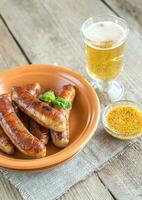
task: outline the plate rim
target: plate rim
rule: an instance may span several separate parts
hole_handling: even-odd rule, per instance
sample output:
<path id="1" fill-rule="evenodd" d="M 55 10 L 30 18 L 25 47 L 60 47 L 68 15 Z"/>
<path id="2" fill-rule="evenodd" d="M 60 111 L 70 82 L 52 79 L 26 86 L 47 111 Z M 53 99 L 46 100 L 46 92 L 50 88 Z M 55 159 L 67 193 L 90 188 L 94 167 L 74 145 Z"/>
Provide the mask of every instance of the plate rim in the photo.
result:
<path id="1" fill-rule="evenodd" d="M 8 157 L 7 158 L 3 155 L 0 155 L 0 166 L 5 168 L 21 170 L 31 170 L 31 169 L 35 170 L 41 168 L 49 167 L 53 165 L 56 165 L 61 162 L 70 158 L 71 157 L 83 148 L 88 142 L 94 134 L 98 125 L 98 124 L 100 117 L 100 104 L 99 99 L 94 89 L 91 85 L 84 77 L 77 73 L 69 69 L 62 66 L 57 66 L 49 64 L 27 64 L 29 65 L 18 66 L 0 73 L 0 79 L 13 71 L 19 71 L 26 70 L 28 74 L 28 70 L 32 70 L 39 67 L 40 66 L 47 68 L 52 68 L 52 70 L 60 70 L 76 78 L 90 90 L 93 98 L 96 102 L 96 110 L 92 110 L 93 116 L 92 114 L 91 116 L 92 118 L 88 126 L 84 128 L 80 136 L 71 144 L 59 152 L 49 156 L 43 158 L 37 159 L 20 159 Z M 94 113 L 93 111 L 95 111 L 95 113 L 96 117 L 94 117 Z M 95 124 L 93 127 L 93 123 Z M 39 161 L 40 159 L 40 162 L 36 162 Z"/>

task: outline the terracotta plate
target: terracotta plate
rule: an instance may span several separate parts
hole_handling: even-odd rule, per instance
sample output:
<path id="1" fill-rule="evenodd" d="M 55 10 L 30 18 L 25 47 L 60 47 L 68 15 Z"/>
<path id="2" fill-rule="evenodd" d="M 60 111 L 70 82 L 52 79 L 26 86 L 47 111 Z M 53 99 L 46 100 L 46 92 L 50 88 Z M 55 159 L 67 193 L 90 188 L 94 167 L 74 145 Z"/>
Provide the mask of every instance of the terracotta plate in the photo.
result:
<path id="1" fill-rule="evenodd" d="M 61 150 L 53 146 L 51 142 L 47 145 L 47 155 L 45 158 L 37 159 L 28 159 L 18 152 L 15 153 L 15 155 L 9 156 L 1 152 L 0 155 L 0 166 L 11 169 L 26 171 L 43 169 L 58 165 L 60 163 L 62 163 L 70 158 L 82 149 L 93 135 L 94 134 L 98 124 L 100 113 L 100 106 L 98 98 L 95 91 L 85 79 L 80 75 L 63 67 L 39 64 L 34 65 L 28 65 L 20 67 L 14 68 L 5 72 L 0 73 L 0 94 L 10 91 L 11 87 L 15 85 L 26 85 L 26 84 L 38 82 L 41 86 L 43 90 L 48 89 L 53 89 L 57 90 L 61 88 L 64 84 L 72 84 L 76 87 L 77 93 L 73 108 L 71 112 L 70 121 L 70 141 L 69 145 L 65 148 Z"/>

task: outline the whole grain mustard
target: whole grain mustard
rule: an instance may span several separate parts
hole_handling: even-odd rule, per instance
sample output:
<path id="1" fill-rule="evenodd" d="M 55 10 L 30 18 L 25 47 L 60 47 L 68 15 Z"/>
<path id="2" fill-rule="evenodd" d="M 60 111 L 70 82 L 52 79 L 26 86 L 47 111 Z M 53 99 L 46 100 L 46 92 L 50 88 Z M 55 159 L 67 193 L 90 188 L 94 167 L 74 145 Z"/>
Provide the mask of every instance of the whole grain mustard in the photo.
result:
<path id="1" fill-rule="evenodd" d="M 132 106 L 127 105 L 125 106 L 119 106 L 114 108 L 108 113 L 107 117 L 107 121 L 108 127 L 115 131 L 119 133 L 126 134 L 134 134 L 139 132 L 142 131 L 142 112 L 136 108 Z"/>

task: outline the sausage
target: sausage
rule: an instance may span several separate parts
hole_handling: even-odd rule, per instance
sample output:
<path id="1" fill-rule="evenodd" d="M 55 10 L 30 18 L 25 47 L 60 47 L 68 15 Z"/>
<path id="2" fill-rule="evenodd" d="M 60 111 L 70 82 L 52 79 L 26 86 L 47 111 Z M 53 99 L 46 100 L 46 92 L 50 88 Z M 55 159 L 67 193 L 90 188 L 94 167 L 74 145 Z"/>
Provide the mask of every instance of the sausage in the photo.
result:
<path id="1" fill-rule="evenodd" d="M 72 109 L 59 109 L 58 107 L 58 110 L 66 116 L 66 122 L 67 126 L 65 131 L 61 132 L 57 132 L 52 130 L 50 130 L 51 136 L 52 141 L 54 145 L 60 148 L 63 148 L 67 146 L 69 142 L 69 120 L 70 110 Z M 59 96 L 70 102 L 71 106 L 72 106 L 75 96 L 76 90 L 75 92 L 75 87 L 71 85 L 65 85 L 62 90 L 59 94 Z"/>
<path id="2" fill-rule="evenodd" d="M 1 127 L 0 128 L 0 149 L 4 152 L 8 154 L 13 154 L 14 152 L 14 146 L 10 140 Z M 30 118 L 18 108 L 14 102 L 12 102 L 14 108 L 16 113 L 20 119 L 27 128 L 29 127 L 29 124 Z M 37 83 L 33 83 L 35 84 L 29 84 L 23 87 L 28 91 L 32 94 L 32 95 L 37 96 L 40 94 L 41 89 L 39 84 Z M 48 129 L 46 132 L 47 132 L 46 136 L 41 130 L 41 134 L 40 131 L 41 129 L 42 131 L 42 129 L 39 124 L 39 126 L 37 126 L 36 133 L 37 131 L 40 136 L 39 140 L 41 137 L 42 139 L 42 133 L 44 137 L 45 142 L 46 140 L 47 142 L 49 137 L 48 133 Z M 10 96 L 9 97 L 10 99 Z M 36 137 L 36 134 L 35 135 Z"/>
<path id="3" fill-rule="evenodd" d="M 12 143 L 7 135 L 6 135 L 1 126 L 0 127 L 0 150 L 1 150 L 6 153 L 9 154 L 13 154 L 14 152 L 14 147 L 13 143 Z M 10 95 L 7 95 L 8 99 L 11 100 L 10 97 Z M 1 106 L 3 106 L 2 104 Z"/>
<path id="4" fill-rule="evenodd" d="M 41 89 L 39 83 L 35 83 L 33 84 L 29 84 L 23 87 L 25 89 L 31 94 L 37 97 L 40 93 Z M 20 117 L 21 112 L 20 111 L 20 110 L 17 105 L 13 102 L 12 103 L 14 108 L 17 115 Z"/>
<path id="5" fill-rule="evenodd" d="M 41 88 L 39 84 L 40 83 L 35 83 L 33 84 L 29 84 L 23 87 L 24 89 L 28 91 L 31 95 L 34 95 L 36 97 L 40 94 Z"/>
<path id="6" fill-rule="evenodd" d="M 0 128 L 0 150 L 1 150 L 6 153 L 9 154 L 13 154 L 14 152 L 14 146 L 10 140 L 1 127 Z"/>
<path id="7" fill-rule="evenodd" d="M 24 86 L 23 88 L 28 91 L 28 92 L 36 97 L 40 94 L 41 88 L 39 84 L 40 83 L 32 83 L 34 84 L 29 84 Z M 16 113 L 19 114 L 18 111 L 19 113 L 19 109 L 17 105 L 13 102 L 12 103 Z"/>
<path id="8" fill-rule="evenodd" d="M 40 125 L 33 120 L 27 115 L 18 108 L 18 106 L 14 105 L 19 109 L 16 109 L 17 114 L 21 121 L 22 121 L 26 128 L 30 130 L 30 134 L 31 133 L 36 137 L 42 142 L 45 144 L 47 144 L 49 139 L 49 130 L 46 128 Z M 33 84 L 30 84 L 25 86 L 24 89 L 25 89 L 31 94 L 36 97 L 39 96 L 41 89 L 39 84 L 37 83 Z M 15 104 L 14 101 L 13 104 Z"/>
<path id="9" fill-rule="evenodd" d="M 42 142 L 45 144 L 47 144 L 49 139 L 49 130 L 46 128 L 37 123 L 33 120 L 27 115 L 23 112 L 16 106 L 18 108 L 17 111 L 18 116 L 25 126 L 26 128 L 30 130 L 30 134 L 31 133 L 36 137 Z M 33 83 L 35 84 L 30 84 L 23 87 L 25 89 L 31 94 L 36 97 L 39 96 L 41 89 L 39 84 L 37 83 Z M 13 103 L 15 104 L 14 101 Z"/>
<path id="10" fill-rule="evenodd" d="M 27 116 L 24 112 L 19 109 L 18 110 L 18 114 L 16 113 L 18 117 L 22 122 L 27 129 L 29 130 L 30 123 L 30 119 L 29 116 Z"/>
<path id="11" fill-rule="evenodd" d="M 29 125 L 30 132 L 42 142 L 45 144 L 47 144 L 49 139 L 49 130 L 46 128 L 37 123 L 33 120 L 32 119 L 28 122 L 30 122 Z M 36 97 L 39 96 L 41 89 L 39 84 L 37 83 L 34 84 L 29 85 L 28 84 L 25 88 L 28 92 Z M 26 114 L 25 116 L 27 116 L 29 118 Z"/>
<path id="12" fill-rule="evenodd" d="M 28 116 L 19 109 L 17 105 L 13 102 L 11 103 L 13 103 L 13 107 L 14 107 L 16 113 L 25 126 L 25 127 L 29 129 L 30 124 L 30 120 L 29 116 Z M 24 89 L 28 91 L 28 92 L 36 97 L 40 94 L 41 88 L 39 84 L 40 83 L 35 83 L 33 84 L 29 84 L 23 87 Z"/>
<path id="13" fill-rule="evenodd" d="M 30 156 L 34 158 L 38 158 L 46 156 L 46 148 L 44 144 L 38 139 L 31 134 L 26 128 L 17 116 L 15 112 L 11 102 L 7 94 L 3 94 L 5 95 L 0 95 L 0 124 L 4 131 L 10 139 L 15 146 L 24 154 Z"/>
<path id="14" fill-rule="evenodd" d="M 30 117 L 36 121 L 36 122 L 45 127 L 56 131 L 64 131 L 66 128 L 66 119 L 64 115 L 56 109 L 52 107 L 47 105 L 47 104 L 42 102 L 36 98 L 24 89 L 20 87 L 13 87 L 12 90 L 11 97 L 12 95 L 12 100 L 16 103 L 18 107 Z"/>
<path id="15" fill-rule="evenodd" d="M 31 133 L 35 136 L 42 142 L 45 144 L 47 144 L 49 140 L 49 129 L 46 128 L 40 125 L 36 122 L 34 120 L 30 120 L 30 130 L 29 128 L 30 132 Z"/>

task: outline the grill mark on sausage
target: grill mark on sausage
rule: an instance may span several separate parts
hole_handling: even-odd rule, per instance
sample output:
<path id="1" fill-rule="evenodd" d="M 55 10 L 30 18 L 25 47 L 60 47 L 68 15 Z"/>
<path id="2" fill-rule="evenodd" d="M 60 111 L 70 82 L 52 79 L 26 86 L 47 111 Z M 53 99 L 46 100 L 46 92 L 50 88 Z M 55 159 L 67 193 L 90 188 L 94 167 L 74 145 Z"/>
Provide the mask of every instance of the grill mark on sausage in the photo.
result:
<path id="1" fill-rule="evenodd" d="M 7 101 L 5 101 L 2 103 L 7 104 L 5 107 L 8 109 L 2 110 L 3 106 L 0 106 L 0 111 L 3 112 L 2 119 L 0 122 L 0 124 L 7 135 L 10 139 L 20 151 L 26 155 L 27 155 L 38 158 L 43 157 L 46 155 L 46 148 L 40 140 L 39 140 L 30 133 L 24 126 L 17 116 L 15 112 L 12 112 L 7 115 L 6 114 L 12 106 L 12 104 L 7 97 Z M 1 104 L 2 102 L 2 95 L 1 97 Z M 5 96 L 4 99 L 6 98 Z"/>
<path id="2" fill-rule="evenodd" d="M 4 152 L 8 154 L 13 154 L 14 152 L 14 146 L 9 138 L 4 131 L 0 125 L 0 149 Z M 12 102 L 12 107 L 13 105 L 14 110 L 18 116 L 22 121 L 24 125 L 28 128 L 29 122 L 29 117 L 20 110 L 14 102 Z M 23 87 L 25 88 L 25 89 L 33 95 L 39 95 L 41 88 L 40 90 L 40 85 L 37 83 L 33 83 L 35 84 L 29 84 Z M 6 96 L 11 103 L 11 98 L 10 94 L 5 94 L 7 95 L 3 95 L 3 99 L 4 101 L 4 96 Z M 6 117 L 11 113 L 13 112 L 8 112 L 10 113 L 3 115 Z M 3 103 L 2 105 L 4 105 Z M 2 110 L 2 107 L 1 108 Z M 2 121 L 2 118 L 1 119 Z"/>
<path id="3" fill-rule="evenodd" d="M 55 108 L 59 111 L 65 115 L 66 119 L 66 130 L 62 132 L 52 131 L 54 130 L 49 131 L 51 132 L 52 143 L 53 141 L 54 145 L 60 148 L 64 148 L 69 142 L 69 120 L 70 110 L 72 109 L 64 110 L 66 109 Z M 71 103 L 71 107 L 73 102 L 74 101 L 75 95 L 75 90 L 74 86 L 70 85 L 65 85 L 59 93 L 58 91 L 58 95 L 62 98 L 63 98 Z"/>
<path id="4" fill-rule="evenodd" d="M 42 108 L 48 111 L 53 111 L 54 110 L 51 106 L 47 106 L 43 105 Z"/>
<path id="5" fill-rule="evenodd" d="M 12 99 L 18 106 L 24 112 L 30 117 L 35 120 L 35 121 L 41 125 L 54 130 L 59 131 L 64 131 L 66 127 L 66 120 L 64 115 L 60 112 L 54 108 L 50 108 L 49 106 L 47 111 L 47 106 L 46 103 L 42 102 L 27 92 L 21 88 L 13 88 L 12 95 Z M 43 108 L 44 105 L 46 108 Z M 18 95 L 18 99 L 17 97 Z"/>
<path id="6" fill-rule="evenodd" d="M 38 123 L 31 119 L 30 122 L 30 132 L 35 136 L 41 141 L 45 144 L 47 144 L 49 139 L 49 129 L 46 128 L 38 124 Z"/>
<path id="7" fill-rule="evenodd" d="M 5 133 L 1 126 L 0 127 L 0 149 L 4 152 L 8 154 L 13 154 L 14 152 L 14 147 L 7 135 Z"/>
<path id="8" fill-rule="evenodd" d="M 9 102 L 8 94 L 2 94 L 4 95 L 0 95 L 0 122 L 4 116 L 5 117 L 11 113 L 14 112 L 14 108 L 11 106 L 9 104 L 10 100 Z"/>

